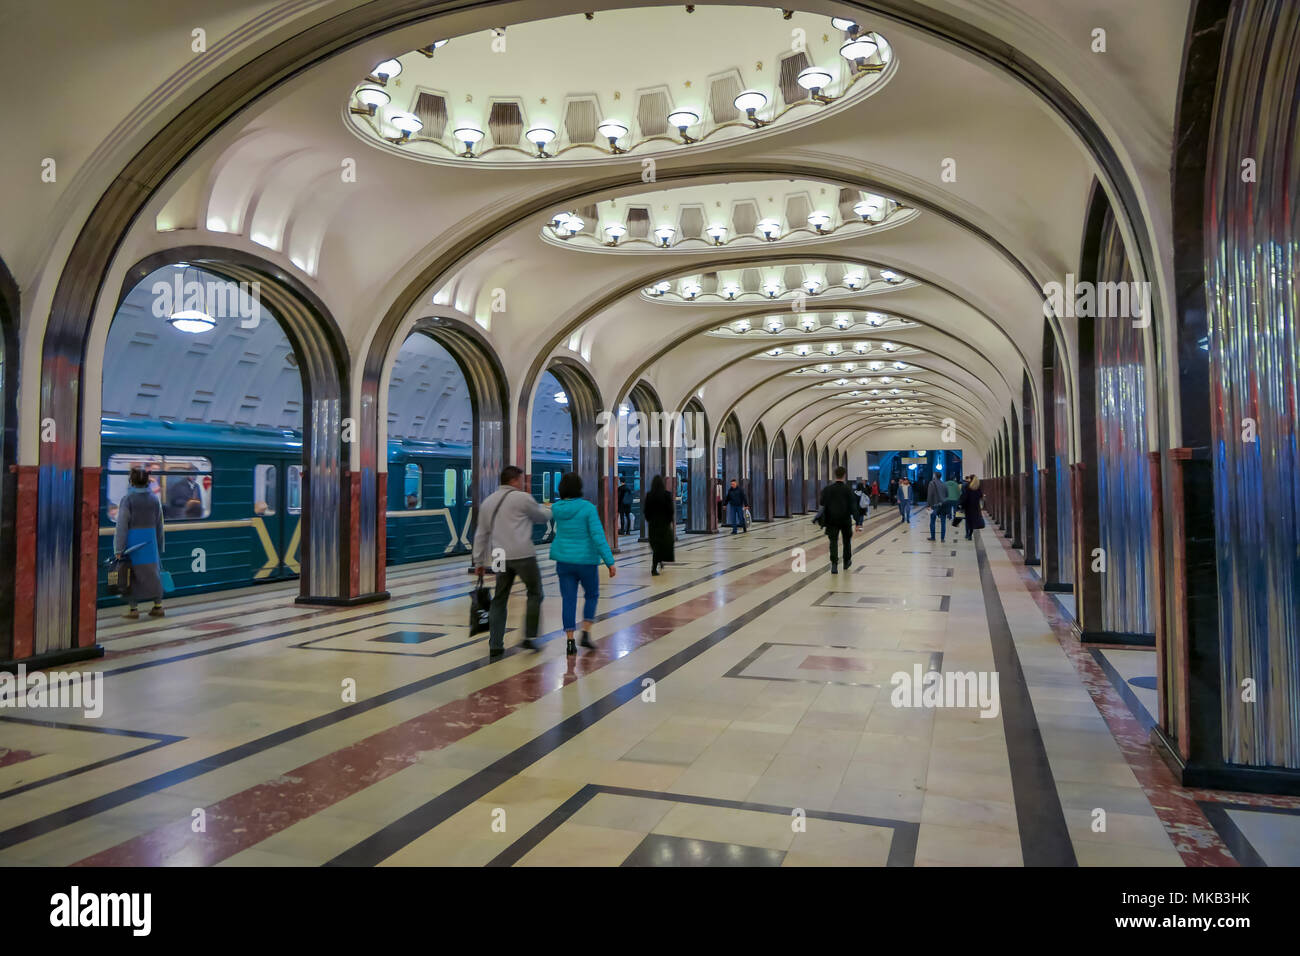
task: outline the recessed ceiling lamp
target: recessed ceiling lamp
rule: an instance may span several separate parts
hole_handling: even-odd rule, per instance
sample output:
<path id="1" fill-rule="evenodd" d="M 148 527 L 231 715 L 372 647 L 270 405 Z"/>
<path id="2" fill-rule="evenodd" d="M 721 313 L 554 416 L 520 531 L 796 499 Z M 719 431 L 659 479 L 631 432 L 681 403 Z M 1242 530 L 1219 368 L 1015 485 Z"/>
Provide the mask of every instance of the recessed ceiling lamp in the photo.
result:
<path id="1" fill-rule="evenodd" d="M 775 241 L 780 236 L 780 224 L 777 220 L 771 219 L 763 219 L 758 222 L 757 227 L 767 241 Z"/>
<path id="2" fill-rule="evenodd" d="M 864 277 L 860 274 L 851 274 L 844 277 L 843 281 L 846 287 L 852 290 L 856 290 L 862 287 L 864 283 Z"/>
<path id="3" fill-rule="evenodd" d="M 667 119 L 670 124 L 677 128 L 682 138 L 683 145 L 697 142 L 698 140 L 688 135 L 687 130 L 700 122 L 701 117 L 696 111 L 689 109 L 679 109 L 668 114 Z"/>
<path id="4" fill-rule="evenodd" d="M 708 226 L 706 232 L 713 241 L 715 245 L 722 245 L 724 237 L 726 233 L 726 225 L 714 223 Z"/>
<path id="5" fill-rule="evenodd" d="M 350 112 L 371 116 L 375 115 L 379 107 L 388 105 L 391 98 L 384 90 L 374 86 L 368 86 L 359 88 L 354 95 L 363 106 L 350 106 Z"/>
<path id="6" fill-rule="evenodd" d="M 818 67 L 808 67 L 799 73 L 796 80 L 799 86 L 809 91 L 813 100 L 827 104 L 832 101 L 831 97 L 825 95 L 821 92 L 833 81 L 833 75 L 828 71 Z"/>
<path id="7" fill-rule="evenodd" d="M 620 223 L 612 223 L 604 227 L 603 233 L 608 237 L 608 245 L 613 246 L 617 245 L 619 239 L 627 233 L 627 227 Z"/>
<path id="8" fill-rule="evenodd" d="M 375 66 L 368 80 L 381 86 L 386 86 L 388 80 L 402 73 L 402 65 L 397 59 L 388 59 Z"/>
<path id="9" fill-rule="evenodd" d="M 825 229 L 829 224 L 831 220 L 831 216 L 827 213 L 823 211 L 816 211 L 807 216 L 807 222 L 819 233 L 823 233 Z"/>
<path id="10" fill-rule="evenodd" d="M 840 54 L 847 60 L 854 63 L 855 71 L 860 73 L 866 69 L 866 60 L 877 53 L 878 47 L 877 43 L 866 36 L 855 36 L 842 45 L 839 50 Z"/>
<path id="11" fill-rule="evenodd" d="M 627 151 L 618 145 L 618 140 L 628 133 L 628 127 L 620 122 L 616 121 L 606 120 L 597 127 L 599 133 L 607 138 L 613 153 L 620 154 Z"/>
<path id="12" fill-rule="evenodd" d="M 468 125 L 457 128 L 453 132 L 453 136 L 466 146 L 466 151 L 460 155 L 465 158 L 474 158 L 473 147 L 484 138 L 484 132 L 478 127 Z"/>
<path id="13" fill-rule="evenodd" d="M 740 287 L 734 283 L 728 283 L 721 288 L 724 295 L 728 300 L 734 300 L 740 291 Z"/>
<path id="14" fill-rule="evenodd" d="M 676 231 L 675 227 L 669 225 L 665 225 L 657 228 L 653 234 L 658 238 L 662 248 L 668 248 Z"/>
<path id="15" fill-rule="evenodd" d="M 766 125 L 770 122 L 757 118 L 756 111 L 763 108 L 768 103 L 768 97 L 764 93 L 754 90 L 747 90 L 736 96 L 733 102 L 736 108 L 745 111 L 748 120 L 753 124 L 754 128 L 759 128 Z"/>
<path id="16" fill-rule="evenodd" d="M 693 299 L 697 297 L 702 290 L 702 286 L 696 281 L 689 281 L 683 285 L 681 290 L 686 299 Z"/>
<path id="17" fill-rule="evenodd" d="M 529 129 L 525 134 L 528 141 L 538 149 L 537 158 L 549 158 L 550 154 L 546 153 L 545 146 L 554 140 L 557 134 L 553 128 L 540 126 Z"/>

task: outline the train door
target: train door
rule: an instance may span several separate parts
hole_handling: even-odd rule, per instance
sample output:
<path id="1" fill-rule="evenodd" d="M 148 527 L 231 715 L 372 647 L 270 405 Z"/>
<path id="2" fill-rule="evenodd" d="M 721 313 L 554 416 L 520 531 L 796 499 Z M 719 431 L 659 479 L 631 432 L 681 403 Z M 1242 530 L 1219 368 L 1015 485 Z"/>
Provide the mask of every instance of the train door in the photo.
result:
<path id="1" fill-rule="evenodd" d="M 299 570 L 302 465 L 292 459 L 279 458 L 259 463 L 254 467 L 253 510 L 254 524 L 263 547 L 267 551 L 266 562 L 254 575 L 256 580 L 272 580 L 297 577 Z"/>

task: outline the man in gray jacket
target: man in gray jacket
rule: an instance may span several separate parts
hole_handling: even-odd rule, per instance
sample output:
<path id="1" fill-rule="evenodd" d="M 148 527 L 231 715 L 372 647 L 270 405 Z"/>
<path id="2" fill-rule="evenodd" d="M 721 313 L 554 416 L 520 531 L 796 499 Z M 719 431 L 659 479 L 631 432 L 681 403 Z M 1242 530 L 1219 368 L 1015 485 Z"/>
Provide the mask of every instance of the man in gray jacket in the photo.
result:
<path id="1" fill-rule="evenodd" d="M 948 515 L 947 493 L 948 489 L 937 470 L 927 486 L 927 504 L 931 510 L 930 521 L 930 535 L 929 540 L 935 541 L 935 518 L 938 517 L 940 525 L 940 541 L 946 540 L 946 526 Z"/>
<path id="2" fill-rule="evenodd" d="M 538 634 L 543 595 L 540 574 L 532 538 L 534 524 L 550 522 L 550 508 L 537 502 L 524 488 L 524 473 L 518 467 L 508 466 L 500 473 L 501 486 L 479 506 L 472 559 L 480 575 L 490 569 L 497 573 L 497 581 L 489 615 L 489 653 L 495 655 L 503 652 L 508 600 L 516 575 L 525 583 L 527 595 L 523 648 L 536 649 L 534 641 Z"/>

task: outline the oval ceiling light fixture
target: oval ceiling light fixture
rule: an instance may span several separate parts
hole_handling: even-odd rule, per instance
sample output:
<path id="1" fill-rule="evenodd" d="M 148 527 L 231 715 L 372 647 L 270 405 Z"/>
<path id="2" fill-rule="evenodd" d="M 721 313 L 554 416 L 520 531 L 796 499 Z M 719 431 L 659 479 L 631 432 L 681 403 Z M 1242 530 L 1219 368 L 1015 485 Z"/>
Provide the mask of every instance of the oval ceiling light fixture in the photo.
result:
<path id="1" fill-rule="evenodd" d="M 618 145 L 618 141 L 629 132 L 628 127 L 619 121 L 606 120 L 597 127 L 597 131 L 608 140 L 612 153 L 619 154 L 627 151 Z"/>
<path id="2" fill-rule="evenodd" d="M 870 347 L 869 343 L 863 342 L 859 342 L 854 345 L 854 351 L 858 354 L 864 354 L 868 351 Z"/>
<path id="3" fill-rule="evenodd" d="M 400 61 L 396 59 L 386 59 L 374 67 L 368 80 L 381 86 L 386 86 L 388 80 L 401 74 L 403 67 Z"/>
<path id="4" fill-rule="evenodd" d="M 189 334 L 201 334 L 213 330 L 216 326 L 216 320 L 210 315 L 199 310 L 187 309 L 173 313 L 165 320 L 178 331 Z"/>
<path id="5" fill-rule="evenodd" d="M 671 282 L 667 281 L 662 281 L 653 285 L 653 289 L 656 295 L 662 295 L 670 291 L 672 287 Z"/>
<path id="6" fill-rule="evenodd" d="M 843 280 L 846 287 L 855 291 L 861 288 L 864 284 L 864 278 L 862 274 L 854 274 L 846 275 Z"/>
<path id="7" fill-rule="evenodd" d="M 776 241 L 780 235 L 780 224 L 777 220 L 768 218 L 759 221 L 757 227 L 767 241 Z"/>
<path id="8" fill-rule="evenodd" d="M 567 395 L 562 391 L 554 393 L 553 398 L 557 405 L 568 405 L 568 400 Z"/>
<path id="9" fill-rule="evenodd" d="M 458 155 L 467 158 L 474 158 L 473 148 L 476 144 L 484 139 L 485 134 L 478 126 L 466 125 L 453 130 L 453 134 L 457 140 L 465 146 L 465 152 Z"/>
<path id="10" fill-rule="evenodd" d="M 880 221 L 885 205 L 885 200 L 879 197 L 869 196 L 857 201 L 852 208 L 855 214 L 859 216 L 862 221 Z"/>
<path id="11" fill-rule="evenodd" d="M 784 330 L 785 326 L 784 320 L 780 318 L 772 318 L 768 320 L 767 326 L 769 333 L 776 334 Z"/>
<path id="12" fill-rule="evenodd" d="M 903 278 L 899 274 L 890 270 L 881 270 L 879 274 L 881 279 L 885 280 L 886 282 L 893 283 L 901 282 Z"/>
<path id="13" fill-rule="evenodd" d="M 758 90 L 746 90 L 737 95 L 733 101 L 734 106 L 738 109 L 744 111 L 748 120 L 756 129 L 768 125 L 771 121 L 759 119 L 756 114 L 757 110 L 764 108 L 768 101 L 767 95 Z"/>
<path id="14" fill-rule="evenodd" d="M 823 284 L 822 280 L 816 277 L 810 277 L 805 279 L 802 285 L 809 295 L 816 295 Z"/>
<path id="15" fill-rule="evenodd" d="M 882 313 L 876 312 L 867 312 L 867 319 L 869 324 L 877 327 L 883 324 L 886 320 L 887 316 Z"/>
<path id="16" fill-rule="evenodd" d="M 418 48 L 418 52 L 429 58 L 433 56 L 435 51 L 446 45 L 450 41 L 447 39 L 434 41 L 434 42 L 424 47 Z"/>
<path id="17" fill-rule="evenodd" d="M 550 154 L 546 152 L 545 147 L 554 140 L 557 134 L 555 129 L 548 126 L 536 126 L 528 130 L 525 135 L 528 141 L 537 148 L 537 158 L 550 158 Z"/>
<path id="18" fill-rule="evenodd" d="M 834 78 L 830 71 L 814 66 L 802 70 L 796 77 L 797 84 L 804 89 L 808 90 L 811 96 L 815 101 L 823 103 L 830 103 L 833 99 L 822 92 L 832 82 Z"/>
<path id="19" fill-rule="evenodd" d="M 811 333 L 817 328 L 818 324 L 817 319 L 811 316 L 806 316 L 800 323 L 805 332 Z"/>
<path id="20" fill-rule="evenodd" d="M 740 291 L 739 285 L 733 282 L 734 283 L 728 283 L 722 287 L 723 295 L 729 300 L 733 300 L 739 295 Z"/>
<path id="21" fill-rule="evenodd" d="M 617 245 L 618 240 L 627 233 L 627 227 L 620 223 L 612 223 L 604 227 L 603 232 L 608 238 L 608 245 L 612 246 Z"/>
<path id="22" fill-rule="evenodd" d="M 844 330 L 850 327 L 851 323 L 851 320 L 849 316 L 842 314 L 838 314 L 834 320 L 834 324 L 837 329 Z"/>
<path id="23" fill-rule="evenodd" d="M 725 225 L 717 223 L 707 226 L 706 232 L 713 241 L 715 245 L 722 245 L 727 229 Z"/>
<path id="24" fill-rule="evenodd" d="M 667 119 L 668 123 L 678 129 L 683 145 L 698 142 L 698 140 L 688 135 L 688 129 L 699 124 L 701 118 L 699 113 L 692 109 L 678 109 L 668 114 Z"/>
<path id="25" fill-rule="evenodd" d="M 363 105 L 350 107 L 351 112 L 363 114 L 369 116 L 375 116 L 379 107 L 388 105 L 391 99 L 387 92 L 376 86 L 363 86 L 356 91 L 355 98 Z"/>
<path id="26" fill-rule="evenodd" d="M 676 228 L 670 225 L 665 225 L 657 228 L 653 233 L 659 241 L 661 248 L 669 248 L 672 239 L 676 232 Z"/>
<path id="27" fill-rule="evenodd" d="M 843 32 L 851 34 L 856 34 L 859 30 L 857 23 L 849 19 L 840 17 L 833 17 L 831 20 L 832 27 Z"/>
<path id="28" fill-rule="evenodd" d="M 685 282 L 681 288 L 683 296 L 688 299 L 694 299 L 702 292 L 702 287 L 698 281 L 691 281 Z"/>

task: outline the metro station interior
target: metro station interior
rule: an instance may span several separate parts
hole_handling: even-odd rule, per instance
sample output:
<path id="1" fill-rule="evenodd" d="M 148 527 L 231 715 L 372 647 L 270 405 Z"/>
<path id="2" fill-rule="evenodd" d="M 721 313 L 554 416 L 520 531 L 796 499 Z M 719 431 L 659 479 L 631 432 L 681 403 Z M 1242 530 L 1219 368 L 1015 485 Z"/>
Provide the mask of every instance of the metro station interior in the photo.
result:
<path id="1" fill-rule="evenodd" d="M 1300 865 L 1300 451 L 1296 442 L 1300 5 L 1287 0 L 807 1 L 796 9 L 734 3 L 376 0 L 7 3 L 0 20 L 7 139 L 0 155 L 0 857 L 6 866 L 726 866 L 1271 867 Z M 503 653 L 475 623 L 475 542 L 508 466 L 537 503 L 558 506 L 576 474 L 613 562 L 574 652 L 561 509 L 531 529 L 543 596 L 538 637 L 528 633 L 524 584 L 508 596 Z M 146 505 L 160 513 L 157 598 L 119 586 L 125 528 Z M 852 554 L 833 552 L 843 478 L 853 501 Z M 672 502 L 672 521 L 641 510 L 658 476 Z M 662 566 L 653 521 L 667 522 L 673 554 Z"/>

